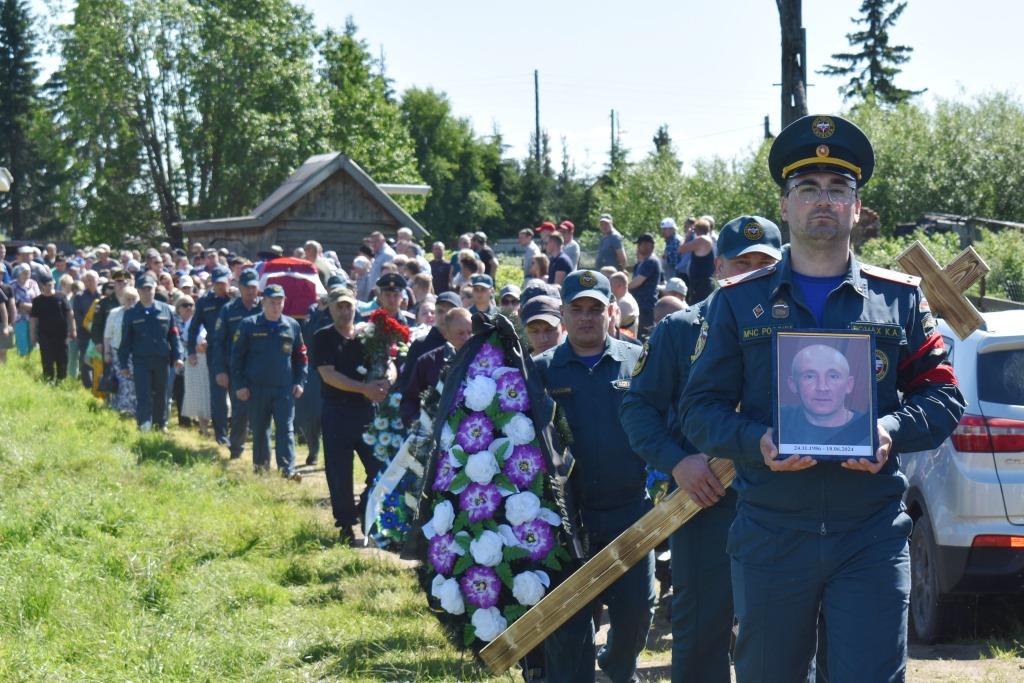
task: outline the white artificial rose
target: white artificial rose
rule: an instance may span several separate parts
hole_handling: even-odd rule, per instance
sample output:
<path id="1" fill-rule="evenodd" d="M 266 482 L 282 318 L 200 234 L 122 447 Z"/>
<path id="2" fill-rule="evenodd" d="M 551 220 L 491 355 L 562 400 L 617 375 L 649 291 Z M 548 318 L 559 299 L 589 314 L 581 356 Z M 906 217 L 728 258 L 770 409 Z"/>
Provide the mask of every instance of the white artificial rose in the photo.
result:
<path id="1" fill-rule="evenodd" d="M 435 534 L 446 534 L 452 527 L 455 515 L 452 503 L 447 500 L 435 506 L 433 518 L 430 523 Z"/>
<path id="2" fill-rule="evenodd" d="M 465 613 L 465 607 L 462 594 L 459 588 L 458 581 L 454 578 L 445 579 L 442 575 L 436 575 L 432 583 L 431 595 L 439 600 L 442 608 L 447 612 L 456 615 L 460 615 Z"/>
<path id="3" fill-rule="evenodd" d="M 455 441 L 455 435 L 449 424 L 447 422 L 443 425 L 440 437 L 440 444 L 443 450 L 449 450 Z"/>
<path id="4" fill-rule="evenodd" d="M 492 379 L 484 375 L 480 375 L 467 381 L 464 393 L 466 406 L 472 410 L 477 411 L 483 411 L 490 405 L 497 391 L 496 382 Z"/>
<path id="5" fill-rule="evenodd" d="M 491 567 L 498 565 L 503 560 L 503 543 L 502 538 L 497 532 L 486 530 L 481 533 L 480 537 L 470 542 L 470 552 L 475 562 L 479 565 Z"/>
<path id="6" fill-rule="evenodd" d="M 514 445 L 524 445 L 532 442 L 535 437 L 535 432 L 532 420 L 524 414 L 517 412 L 505 426 L 502 431 L 507 435 Z"/>
<path id="7" fill-rule="evenodd" d="M 498 473 L 499 469 L 494 455 L 488 451 L 482 451 L 469 456 L 465 468 L 465 473 L 473 483 L 486 484 L 490 483 L 493 477 Z"/>
<path id="8" fill-rule="evenodd" d="M 476 637 L 488 643 L 502 633 L 507 628 L 507 621 L 496 607 L 491 607 L 484 609 L 477 609 L 471 618 L 471 622 L 475 630 Z"/>
<path id="9" fill-rule="evenodd" d="M 513 596 L 521 605 L 531 606 L 539 602 L 543 597 L 550 582 L 546 574 L 540 571 L 525 571 L 514 577 L 513 584 Z"/>
<path id="10" fill-rule="evenodd" d="M 505 509 L 506 517 L 510 524 L 516 526 L 534 520 L 537 516 L 541 509 L 540 499 L 531 492 L 527 491 L 509 496 L 505 501 Z"/>

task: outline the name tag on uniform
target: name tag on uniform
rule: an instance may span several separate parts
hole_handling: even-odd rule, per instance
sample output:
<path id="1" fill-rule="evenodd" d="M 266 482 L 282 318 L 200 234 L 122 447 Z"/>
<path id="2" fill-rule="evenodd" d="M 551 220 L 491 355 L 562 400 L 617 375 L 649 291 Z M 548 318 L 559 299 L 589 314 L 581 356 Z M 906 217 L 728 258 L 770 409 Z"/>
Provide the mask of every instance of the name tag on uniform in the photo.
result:
<path id="1" fill-rule="evenodd" d="M 902 326 L 898 324 L 886 323 L 866 322 L 858 321 L 849 323 L 849 329 L 854 330 L 874 333 L 878 339 L 901 340 L 904 336 L 904 332 Z"/>
<path id="2" fill-rule="evenodd" d="M 625 391 L 629 389 L 631 384 L 631 379 L 618 379 L 611 382 L 612 387 L 616 389 L 616 390 Z"/>
<path id="3" fill-rule="evenodd" d="M 550 394 L 553 396 L 563 395 L 567 395 L 572 393 L 572 387 L 558 387 L 550 390 Z"/>
<path id="4" fill-rule="evenodd" d="M 792 324 L 786 324 L 782 325 L 769 325 L 746 327 L 741 330 L 741 342 L 744 343 L 763 340 L 771 338 L 773 333 L 778 330 L 792 329 Z"/>
<path id="5" fill-rule="evenodd" d="M 256 337 L 264 337 L 268 336 L 268 332 L 253 332 L 251 336 Z"/>

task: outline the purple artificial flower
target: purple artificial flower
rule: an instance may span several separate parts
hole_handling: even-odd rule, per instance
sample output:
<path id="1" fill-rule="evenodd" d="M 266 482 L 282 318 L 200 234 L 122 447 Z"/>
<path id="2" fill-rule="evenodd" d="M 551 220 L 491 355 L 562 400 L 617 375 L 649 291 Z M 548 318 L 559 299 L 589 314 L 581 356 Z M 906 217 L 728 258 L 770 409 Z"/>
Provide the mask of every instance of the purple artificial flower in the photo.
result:
<path id="1" fill-rule="evenodd" d="M 497 605 L 500 593 L 501 583 L 494 569 L 475 565 L 466 570 L 460 580 L 460 587 L 467 603 L 481 609 L 486 609 Z"/>
<path id="2" fill-rule="evenodd" d="M 437 491 L 447 491 L 456 475 L 459 464 L 456 458 L 445 450 L 436 470 L 435 479 L 432 486 L 432 490 Z"/>
<path id="3" fill-rule="evenodd" d="M 492 376 L 495 370 L 502 366 L 504 361 L 504 355 L 501 349 L 489 343 L 485 343 L 480 348 L 473 360 L 468 367 L 468 378 L 473 378 L 480 375 Z"/>
<path id="4" fill-rule="evenodd" d="M 470 522 L 477 522 L 492 518 L 502 501 L 502 497 L 498 488 L 493 484 L 483 484 L 471 483 L 459 495 L 459 503 L 461 511 L 466 511 Z"/>
<path id="5" fill-rule="evenodd" d="M 540 518 L 513 527 L 513 532 L 523 548 L 528 551 L 530 559 L 536 561 L 544 558 L 554 545 L 554 536 L 551 526 Z"/>
<path id="6" fill-rule="evenodd" d="M 494 439 L 494 424 L 483 412 L 474 412 L 464 419 L 459 426 L 456 436 L 456 441 L 467 453 L 472 454 L 486 449 Z"/>
<path id="7" fill-rule="evenodd" d="M 449 575 L 454 567 L 458 555 L 456 551 L 456 544 L 454 540 L 454 536 L 450 533 L 436 535 L 429 540 L 428 547 L 428 557 L 435 571 L 442 575 Z"/>
<path id="8" fill-rule="evenodd" d="M 530 407 L 525 380 L 518 370 L 510 368 L 496 374 L 496 382 L 500 407 L 503 412 L 526 412 Z"/>
<path id="9" fill-rule="evenodd" d="M 521 489 L 526 489 L 531 485 L 538 472 L 546 471 L 545 464 L 540 450 L 537 446 L 529 444 L 514 447 L 511 455 L 506 457 L 503 472 L 511 482 Z"/>

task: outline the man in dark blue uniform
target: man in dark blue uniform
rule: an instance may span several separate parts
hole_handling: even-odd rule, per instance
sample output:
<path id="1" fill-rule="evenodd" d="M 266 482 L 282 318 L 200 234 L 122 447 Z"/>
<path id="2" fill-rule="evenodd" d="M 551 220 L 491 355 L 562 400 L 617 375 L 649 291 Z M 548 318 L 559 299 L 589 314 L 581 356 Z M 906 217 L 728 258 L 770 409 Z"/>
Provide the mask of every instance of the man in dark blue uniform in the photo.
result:
<path id="1" fill-rule="evenodd" d="M 672 683 L 727 683 L 730 679 L 729 651 L 733 621 L 732 592 L 726 548 L 726 535 L 735 515 L 736 493 L 724 490 L 707 465 L 707 456 L 696 451 L 682 436 L 677 407 L 690 370 L 690 359 L 713 294 L 693 307 L 671 314 L 655 327 L 622 404 L 621 420 L 632 447 L 652 468 L 669 475 L 701 508 L 706 508 L 672 535 Z M 781 232 L 773 222 L 757 216 L 742 216 L 727 223 L 721 231 L 716 269 L 719 277 L 731 277 L 776 263 L 781 257 Z"/>
<path id="2" fill-rule="evenodd" d="M 495 304 L 494 299 L 494 282 L 491 276 L 486 274 L 477 274 L 472 276 L 470 280 L 473 288 L 473 303 L 469 308 L 471 315 L 479 312 L 494 315 L 498 313 L 498 308 Z"/>
<path id="3" fill-rule="evenodd" d="M 598 271 L 581 270 L 570 273 L 562 282 L 562 317 L 568 335 L 565 341 L 533 358 L 533 363 L 548 393 L 564 412 L 572 435 L 575 464 L 569 481 L 577 504 L 588 556 L 592 556 L 645 514 L 652 507 L 646 493 L 646 465 L 631 448 L 619 420 L 619 406 L 642 348 L 611 338 L 608 334 L 612 296 L 608 279 Z M 634 681 L 637 657 L 644 647 L 655 609 L 654 556 L 652 551 L 607 589 L 599 599 L 608 606 L 611 628 L 606 646 L 597 654 L 598 664 L 614 683 Z M 545 640 L 546 678 L 563 683 L 594 682 L 594 629 L 591 606 L 582 604 L 580 610 Z"/>
<path id="4" fill-rule="evenodd" d="M 307 372 L 307 353 L 298 321 L 283 314 L 285 294 L 281 285 L 271 284 L 263 290 L 262 314 L 242 319 L 234 336 L 231 361 L 232 386 L 238 399 L 249 402 L 249 417 L 252 428 L 254 469 L 258 472 L 269 470 L 271 417 L 275 428 L 275 451 L 278 469 L 284 477 L 301 482 L 301 476 L 296 472 L 293 424 L 294 416 L 294 400 L 302 394 Z"/>
<path id="5" fill-rule="evenodd" d="M 899 468 L 899 453 L 935 448 L 954 430 L 965 405 L 917 278 L 860 263 L 850 251 L 850 235 L 861 209 L 858 190 L 871 176 L 875 158 L 869 140 L 855 125 L 839 117 L 807 116 L 792 123 L 776 138 L 769 155 L 769 170 L 781 188 L 780 209 L 791 230 L 791 244 L 778 264 L 724 282 L 714 297 L 694 352 L 694 362 L 680 406 L 684 433 L 703 453 L 736 461 L 737 515 L 728 537 L 735 607 L 739 628 L 735 657 L 738 682 L 790 682 L 804 678 L 814 652 L 819 611 L 826 625 L 829 676 L 834 681 L 896 681 L 905 678 L 907 622 L 910 576 L 907 538 L 912 525 L 901 504 L 908 483 Z M 777 329 L 867 330 L 876 334 L 877 449 L 874 457 L 822 463 L 802 454 L 779 459 L 772 428 L 772 336 Z"/>
<path id="6" fill-rule="evenodd" d="M 154 300 L 157 280 L 149 275 L 140 279 L 139 301 L 136 305 L 124 312 L 122 327 L 122 340 L 118 351 L 122 377 L 133 377 L 136 391 L 136 421 L 142 430 L 147 431 L 154 427 L 166 430 L 168 401 L 167 392 L 167 381 L 171 364 L 177 369 L 183 368 L 183 350 L 178 329 L 174 323 L 174 313 L 169 305 Z M 129 358 L 133 369 L 129 370 Z"/>
<path id="7" fill-rule="evenodd" d="M 212 366 L 216 385 L 226 392 L 231 402 L 231 416 L 229 438 L 230 457 L 235 460 L 241 457 L 249 427 L 248 402 L 239 400 L 230 389 L 230 361 L 234 336 L 240 322 L 245 318 L 256 315 L 261 311 L 259 300 L 259 276 L 255 269 L 247 268 L 242 270 L 239 276 L 239 296 L 221 309 L 212 335 L 208 352 L 208 361 Z"/>
<path id="8" fill-rule="evenodd" d="M 211 279 L 213 284 L 210 290 L 196 301 L 193 320 L 189 326 L 186 345 L 189 363 L 194 366 L 198 361 L 196 346 L 201 326 L 206 329 L 208 338 L 212 338 L 221 311 L 230 301 L 228 291 L 231 275 L 229 269 L 217 267 L 213 272 Z M 208 363 L 207 368 L 209 376 L 211 408 L 211 417 L 215 440 L 222 445 L 228 445 L 227 422 L 227 391 L 216 380 L 217 371 L 213 363 Z"/>

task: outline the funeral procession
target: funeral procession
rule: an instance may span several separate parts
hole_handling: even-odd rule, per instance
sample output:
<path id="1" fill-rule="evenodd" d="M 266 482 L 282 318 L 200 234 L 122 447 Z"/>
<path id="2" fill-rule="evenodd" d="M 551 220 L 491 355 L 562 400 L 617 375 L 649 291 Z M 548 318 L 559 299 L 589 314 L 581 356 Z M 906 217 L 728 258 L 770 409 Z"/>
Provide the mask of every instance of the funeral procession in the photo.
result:
<path id="1" fill-rule="evenodd" d="M 631 683 L 1018 683 L 1024 680 L 1024 94 L 1017 29 L 1024 21 L 1024 4 L 1010 0 L 880 0 L 591 3 L 389 3 L 317 0 L 0 0 L 0 649 L 0 681 Z"/>

